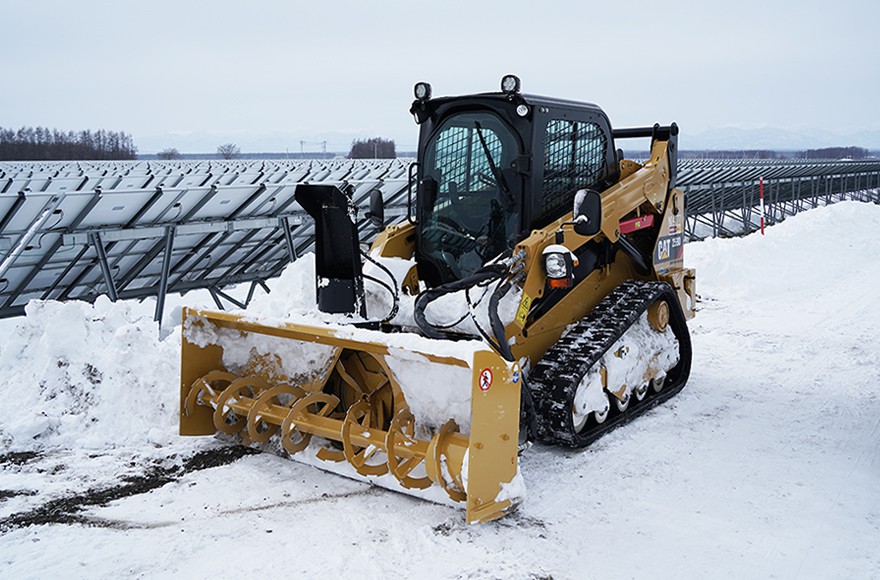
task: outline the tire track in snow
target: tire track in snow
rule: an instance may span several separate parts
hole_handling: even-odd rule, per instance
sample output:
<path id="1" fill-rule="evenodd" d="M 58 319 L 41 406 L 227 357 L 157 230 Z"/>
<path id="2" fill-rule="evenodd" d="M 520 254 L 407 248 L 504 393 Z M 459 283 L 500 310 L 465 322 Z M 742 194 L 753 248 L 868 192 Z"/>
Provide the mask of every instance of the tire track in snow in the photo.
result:
<path id="1" fill-rule="evenodd" d="M 190 472 L 217 467 L 231 463 L 246 455 L 258 453 L 258 451 L 242 446 L 228 446 L 199 452 L 190 457 L 182 466 L 165 467 L 159 466 L 148 469 L 143 475 L 129 476 L 125 478 L 125 482 L 115 486 L 88 490 L 83 493 L 54 499 L 28 511 L 13 514 L 0 520 L 0 534 L 17 529 L 34 525 L 59 524 L 71 524 L 92 525 L 92 518 L 79 513 L 84 509 L 91 506 L 104 505 L 112 501 L 149 492 L 179 479 Z"/>
<path id="2" fill-rule="evenodd" d="M 197 518 L 209 520 L 240 514 L 252 514 L 258 512 L 295 507 L 347 499 L 362 496 L 376 495 L 387 490 L 372 485 L 365 489 L 335 494 L 323 493 L 319 496 L 258 506 L 248 506 L 216 512 L 208 518 Z M 146 530 L 181 526 L 181 520 L 154 522 L 140 522 L 128 520 L 104 518 L 97 516 L 82 516 L 80 523 L 91 526 L 123 530 Z"/>

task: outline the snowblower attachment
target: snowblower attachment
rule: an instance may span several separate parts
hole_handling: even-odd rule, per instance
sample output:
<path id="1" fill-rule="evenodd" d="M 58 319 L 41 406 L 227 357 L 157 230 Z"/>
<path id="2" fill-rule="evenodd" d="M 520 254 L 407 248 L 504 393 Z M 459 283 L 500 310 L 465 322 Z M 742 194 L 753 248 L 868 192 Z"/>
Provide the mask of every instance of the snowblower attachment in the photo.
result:
<path id="1" fill-rule="evenodd" d="M 182 435 L 239 434 L 245 443 L 277 443 L 293 458 L 335 472 L 444 503 L 465 503 L 468 522 L 488 521 L 503 516 L 518 499 L 519 481 L 517 461 L 519 416 L 506 410 L 519 409 L 520 370 L 490 350 L 477 346 L 470 357 L 447 356 L 418 351 L 403 343 L 394 347 L 394 337 L 370 330 L 285 324 L 273 327 L 230 314 L 186 309 L 184 313 L 180 407 L 180 431 Z"/>

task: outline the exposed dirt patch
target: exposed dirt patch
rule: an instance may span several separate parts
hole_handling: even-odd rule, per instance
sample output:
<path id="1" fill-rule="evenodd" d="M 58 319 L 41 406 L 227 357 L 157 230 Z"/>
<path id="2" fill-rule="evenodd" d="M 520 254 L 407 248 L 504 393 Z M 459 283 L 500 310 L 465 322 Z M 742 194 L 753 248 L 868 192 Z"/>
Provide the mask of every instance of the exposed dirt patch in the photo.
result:
<path id="1" fill-rule="evenodd" d="M 23 465 L 32 461 L 42 456 L 41 453 L 34 451 L 26 451 L 22 452 L 12 452 L 0 455 L 0 466 L 7 465 Z"/>
<path id="2" fill-rule="evenodd" d="M 0 490 L 0 502 L 10 498 L 20 496 L 33 496 L 37 494 L 37 492 L 33 490 Z"/>
<path id="3" fill-rule="evenodd" d="M 0 520 L 0 533 L 27 526 L 46 524 L 79 524 L 90 525 L 90 520 L 79 513 L 86 507 L 106 504 L 115 500 L 148 492 L 179 479 L 187 473 L 220 466 L 231 463 L 246 455 L 258 453 L 258 451 L 242 446 L 231 446 L 199 452 L 187 459 L 183 466 L 166 467 L 159 465 L 150 466 L 143 475 L 125 477 L 122 483 L 112 487 L 100 489 L 90 489 L 83 493 L 52 500 L 32 510 L 11 515 Z"/>

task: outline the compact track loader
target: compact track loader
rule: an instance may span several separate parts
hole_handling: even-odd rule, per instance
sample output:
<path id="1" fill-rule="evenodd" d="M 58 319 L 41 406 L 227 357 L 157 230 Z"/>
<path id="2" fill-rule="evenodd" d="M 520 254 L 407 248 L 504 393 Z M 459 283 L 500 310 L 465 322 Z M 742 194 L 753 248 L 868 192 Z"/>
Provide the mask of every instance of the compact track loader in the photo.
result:
<path id="1" fill-rule="evenodd" d="M 504 76 L 501 92 L 432 99 L 430 85 L 418 82 L 411 111 L 420 127 L 418 158 L 412 167 L 407 220 L 382 230 L 367 253 L 359 248 L 356 211 L 346 184 L 301 184 L 296 191 L 297 202 L 315 219 L 315 260 L 318 312 L 330 321 L 280 322 L 221 312 L 184 310 L 179 432 L 184 435 L 238 434 L 245 443 L 273 445 L 298 459 L 332 471 L 435 500 L 465 505 L 469 523 L 500 518 L 524 496 L 517 458 L 530 440 L 579 448 L 679 392 L 688 378 L 692 356 L 686 320 L 694 315 L 695 271 L 683 267 L 685 196 L 676 186 L 677 125 L 613 130 L 604 112 L 596 105 L 522 94 L 518 77 Z M 644 164 L 624 159 L 615 143 L 627 138 L 651 138 L 650 156 Z M 369 297 L 377 291 L 393 298 L 387 312 L 368 312 Z M 384 208 L 380 195 L 371 202 L 371 219 L 381 224 Z"/>

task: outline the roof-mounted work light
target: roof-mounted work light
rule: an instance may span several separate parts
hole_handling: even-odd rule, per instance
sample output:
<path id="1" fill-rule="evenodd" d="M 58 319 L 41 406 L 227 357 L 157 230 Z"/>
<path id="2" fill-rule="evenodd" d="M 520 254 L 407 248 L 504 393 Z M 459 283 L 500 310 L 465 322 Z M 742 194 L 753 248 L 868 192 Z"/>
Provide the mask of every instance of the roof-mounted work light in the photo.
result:
<path id="1" fill-rule="evenodd" d="M 509 96 L 519 93 L 520 89 L 520 79 L 515 75 L 506 75 L 502 78 L 501 85 L 501 91 Z"/>
<path id="2" fill-rule="evenodd" d="M 414 94 L 417 101 L 423 102 L 429 100 L 431 97 L 432 92 L 431 85 L 426 82 L 417 82 L 414 87 Z"/>
<path id="3" fill-rule="evenodd" d="M 431 85 L 426 82 L 417 82 L 414 86 L 414 92 L 415 100 L 410 109 L 411 114 L 413 114 L 415 122 L 418 124 L 425 122 L 429 117 L 427 110 L 427 101 L 431 98 L 432 92 Z"/>

